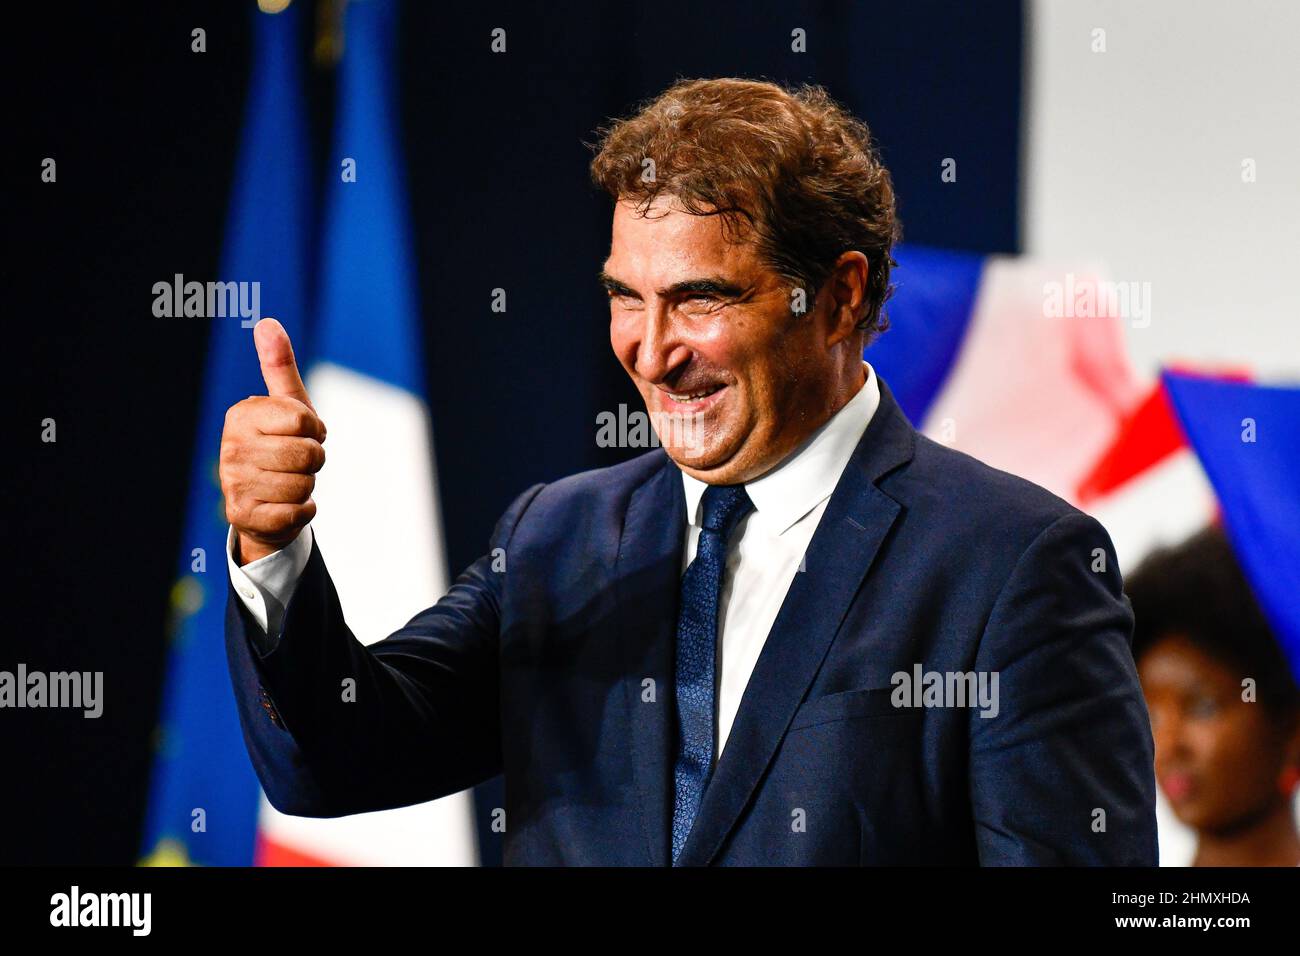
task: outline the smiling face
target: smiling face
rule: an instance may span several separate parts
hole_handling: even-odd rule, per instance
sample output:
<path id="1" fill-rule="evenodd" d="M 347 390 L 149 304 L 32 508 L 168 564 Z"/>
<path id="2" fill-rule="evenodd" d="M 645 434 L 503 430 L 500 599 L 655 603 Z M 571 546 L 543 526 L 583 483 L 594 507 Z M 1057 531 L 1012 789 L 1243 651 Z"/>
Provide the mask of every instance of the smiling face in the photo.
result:
<path id="1" fill-rule="evenodd" d="M 1286 760 L 1286 734 L 1275 727 L 1261 703 L 1243 701 L 1241 681 L 1232 671 L 1178 634 L 1159 639 L 1139 660 L 1139 673 L 1152 720 L 1157 778 L 1179 820 L 1195 829 L 1219 832 L 1228 831 L 1261 815 L 1282 799 L 1275 783 Z"/>
<path id="2" fill-rule="evenodd" d="M 691 215 L 670 198 L 660 198 L 642 216 L 627 200 L 616 203 L 610 252 L 600 278 L 610 296 L 611 345 L 640 392 L 665 450 L 684 472 L 712 484 L 734 484 L 752 480 L 774 467 L 851 398 L 865 381 L 861 361 L 863 334 L 855 329 L 853 311 L 859 311 L 866 277 L 865 258 L 848 252 L 842 265 L 803 315 L 793 313 L 790 285 L 762 260 L 753 241 L 724 235 L 722 217 Z"/>

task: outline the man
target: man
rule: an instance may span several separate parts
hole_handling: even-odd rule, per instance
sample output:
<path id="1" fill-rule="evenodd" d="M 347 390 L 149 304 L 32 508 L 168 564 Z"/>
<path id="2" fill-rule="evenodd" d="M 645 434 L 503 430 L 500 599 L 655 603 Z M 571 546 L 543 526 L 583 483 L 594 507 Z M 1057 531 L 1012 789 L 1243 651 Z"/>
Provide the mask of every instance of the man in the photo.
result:
<path id="1" fill-rule="evenodd" d="M 247 746 L 271 803 L 286 813 L 327 817 L 428 801 L 505 773 L 507 864 L 1155 864 L 1152 738 L 1129 646 L 1132 621 L 1107 535 L 1097 523 L 1043 490 L 919 437 L 862 353 L 882 327 L 896 225 L 892 186 L 864 127 L 816 88 L 791 93 L 767 82 L 680 81 L 635 116 L 605 131 L 591 173 L 615 200 L 610 254 L 599 276 L 610 297 L 612 348 L 643 396 L 665 447 L 627 463 L 527 489 L 503 514 L 487 547 L 440 601 L 382 642 L 363 647 L 348 630 L 325 562 L 330 542 L 313 540 L 313 475 L 324 463 L 325 427 L 313 411 L 282 328 L 268 319 L 254 331 L 268 393 L 232 407 L 222 442 L 221 475 L 232 529 L 228 648 Z M 355 700 L 341 700 L 345 679 L 355 680 Z"/>

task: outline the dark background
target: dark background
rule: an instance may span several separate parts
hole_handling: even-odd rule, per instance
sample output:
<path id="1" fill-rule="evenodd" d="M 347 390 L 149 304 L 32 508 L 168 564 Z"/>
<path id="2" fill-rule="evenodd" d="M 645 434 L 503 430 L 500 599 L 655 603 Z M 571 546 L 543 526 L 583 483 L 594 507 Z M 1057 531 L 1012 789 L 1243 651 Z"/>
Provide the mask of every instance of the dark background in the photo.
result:
<path id="1" fill-rule="evenodd" d="M 0 713 L 5 807 L 0 861 L 129 864 L 137 859 L 164 659 L 165 614 L 178 551 L 209 322 L 153 318 L 151 285 L 161 277 L 216 274 L 246 91 L 251 39 L 248 4 L 225 1 L 200 4 L 21 4 L 6 12 L 3 61 L 6 108 L 3 277 L 11 418 L 5 501 L 6 607 L 2 668 L 102 670 L 116 705 L 92 722 L 67 709 Z M 427 375 L 447 547 L 453 574 L 478 556 L 501 510 L 528 484 L 611 463 L 636 450 L 599 449 L 594 442 L 596 413 L 640 401 L 608 349 L 606 308 L 593 277 L 608 248 L 610 203 L 587 183 L 594 128 L 681 77 L 733 75 L 821 83 L 871 125 L 895 179 L 907 241 L 985 252 L 1016 252 L 1022 19 L 1020 3 L 667 3 L 580 7 L 453 2 L 408 4 L 403 13 L 400 73 L 407 170 L 417 247 Z M 323 175 L 332 106 L 333 73 L 311 68 L 312 130 Z M 489 53 L 489 32 L 500 25 L 508 30 L 508 55 Z M 509 290 L 509 313 L 492 314 L 488 295 L 495 286 Z M 959 158 L 960 183 L 940 182 L 941 159 Z M 40 162 L 57 158 L 58 184 L 40 183 Z M 790 52 L 790 32 L 806 29 L 809 53 Z M 207 30 L 207 53 L 190 52 L 190 30 Z M 40 422 L 57 420 L 58 443 L 40 442 Z"/>

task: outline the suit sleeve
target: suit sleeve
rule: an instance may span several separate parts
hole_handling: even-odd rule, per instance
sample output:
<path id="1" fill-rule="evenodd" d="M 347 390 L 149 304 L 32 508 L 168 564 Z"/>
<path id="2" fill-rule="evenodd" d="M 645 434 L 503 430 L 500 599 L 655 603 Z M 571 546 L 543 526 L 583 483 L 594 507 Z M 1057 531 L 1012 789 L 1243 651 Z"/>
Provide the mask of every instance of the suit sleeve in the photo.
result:
<path id="1" fill-rule="evenodd" d="M 270 647 L 256 641 L 260 628 L 232 588 L 228 593 L 226 623 L 227 655 L 246 747 L 270 803 L 281 812 L 300 816 L 331 817 L 416 804 L 463 790 L 501 773 L 498 654 L 504 574 L 497 557 L 507 547 L 522 515 L 543 485 L 536 485 L 515 500 L 496 525 L 487 552 L 460 575 L 444 597 L 383 640 L 369 646 L 360 643 L 347 626 L 317 540 L 288 606 L 277 641 Z"/>
<path id="2" fill-rule="evenodd" d="M 1049 525 L 1021 556 L 993 608 L 977 653 L 976 669 L 998 677 L 997 716 L 970 715 L 970 784 L 979 857 L 982 865 L 1157 865 L 1153 737 L 1131 650 L 1133 619 L 1108 534 L 1093 518 L 1074 511 Z"/>

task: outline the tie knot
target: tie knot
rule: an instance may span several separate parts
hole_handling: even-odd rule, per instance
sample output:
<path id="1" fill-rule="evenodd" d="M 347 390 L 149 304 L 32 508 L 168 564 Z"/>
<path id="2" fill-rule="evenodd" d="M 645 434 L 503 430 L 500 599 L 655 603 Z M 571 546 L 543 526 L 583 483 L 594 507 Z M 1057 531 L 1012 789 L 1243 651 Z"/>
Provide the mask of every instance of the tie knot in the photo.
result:
<path id="1" fill-rule="evenodd" d="M 705 491 L 702 498 L 702 528 L 707 531 L 721 532 L 727 538 L 738 522 L 755 507 L 742 485 L 710 485 Z"/>

